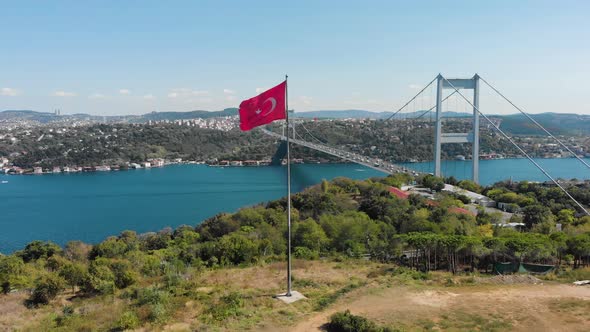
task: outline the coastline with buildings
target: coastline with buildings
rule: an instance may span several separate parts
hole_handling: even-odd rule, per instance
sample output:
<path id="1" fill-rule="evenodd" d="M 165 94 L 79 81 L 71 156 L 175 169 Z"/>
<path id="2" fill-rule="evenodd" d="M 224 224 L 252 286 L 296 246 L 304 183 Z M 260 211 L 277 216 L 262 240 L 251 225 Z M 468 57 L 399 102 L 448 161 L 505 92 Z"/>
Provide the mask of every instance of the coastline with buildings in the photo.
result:
<path id="1" fill-rule="evenodd" d="M 220 160 L 216 159 L 204 160 L 185 160 L 178 158 L 172 160 L 160 158 L 149 159 L 142 162 L 126 162 L 122 164 L 104 164 L 89 166 L 62 166 L 44 167 L 38 166 L 27 168 L 20 167 L 12 165 L 7 157 L 0 157 L 0 174 L 11 175 L 34 175 L 70 173 L 123 171 L 128 170 L 158 168 L 172 165 L 185 164 L 204 165 L 212 167 L 260 167 L 273 165 L 272 159 L 252 160 Z M 291 158 L 292 164 L 352 164 L 344 160 L 336 161 L 321 158 L 316 159 Z M 479 156 L 481 161 L 516 161 L 520 160 L 527 161 L 525 157 L 519 156 L 507 157 L 497 154 Z M 411 161 L 399 163 L 404 169 L 424 171 L 429 174 L 429 171 L 424 170 L 417 165 L 428 165 L 433 161 L 427 161 L 409 160 Z M 574 159 L 574 157 L 552 156 L 544 158 L 533 158 L 536 160 L 544 160 L 551 161 L 563 159 Z M 443 160 L 443 162 L 455 163 L 458 162 L 469 163 L 470 159 L 456 159 L 452 160 Z M 280 165 L 285 165 L 287 160 L 283 159 Z"/>
<path id="2" fill-rule="evenodd" d="M 204 161 L 185 161 L 179 158 L 173 160 L 161 159 L 150 159 L 144 162 L 130 162 L 120 165 L 74 166 L 56 166 L 49 168 L 44 168 L 39 166 L 31 168 L 23 168 L 9 165 L 7 158 L 0 158 L 0 174 L 13 175 L 35 175 L 52 174 L 69 173 L 92 172 L 103 172 L 127 170 L 140 169 L 146 169 L 163 167 L 173 165 L 184 164 L 205 165 L 213 167 L 250 167 L 269 166 L 273 163 L 270 159 L 258 160 L 218 160 L 216 159 Z M 305 164 L 303 159 L 292 159 L 292 164 Z M 319 164 L 324 162 L 314 160 L 307 163 Z M 282 160 L 281 165 L 287 164 L 285 160 Z"/>

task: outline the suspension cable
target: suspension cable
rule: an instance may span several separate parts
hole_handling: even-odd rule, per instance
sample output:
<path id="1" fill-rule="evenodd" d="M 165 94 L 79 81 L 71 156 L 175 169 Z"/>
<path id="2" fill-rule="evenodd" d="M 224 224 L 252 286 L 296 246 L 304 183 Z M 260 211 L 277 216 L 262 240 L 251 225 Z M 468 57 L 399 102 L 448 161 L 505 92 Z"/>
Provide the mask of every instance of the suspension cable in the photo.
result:
<path id="1" fill-rule="evenodd" d="M 425 115 L 430 112 L 435 108 L 436 108 L 436 103 L 435 105 L 431 107 L 431 108 L 427 110 L 419 116 L 414 119 L 419 119 Z M 441 103 L 445 101 L 457 92 L 455 91 L 452 92 L 452 93 L 447 96 L 442 100 L 441 99 Z"/>
<path id="2" fill-rule="evenodd" d="M 548 135 L 556 141 L 576 158 L 581 162 L 588 168 L 590 169 L 590 165 L 587 163 L 575 153 L 567 146 L 560 140 L 543 127 L 542 125 L 535 120 L 527 113 L 526 113 L 520 108 L 516 105 L 493 86 L 480 76 L 479 78 L 488 86 L 509 103 L 521 113 L 526 116 L 526 117 L 540 128 Z"/>
<path id="3" fill-rule="evenodd" d="M 301 127 L 303 127 L 304 130 L 313 138 L 317 141 L 323 144 L 324 144 L 326 143 L 320 140 L 316 137 L 305 127 L 303 123 L 300 123 Z"/>
<path id="4" fill-rule="evenodd" d="M 436 81 L 437 77 L 436 77 L 429 83 L 412 98 L 407 102 L 400 108 L 385 120 L 385 121 L 389 121 L 391 119 L 397 114 L 400 112 L 408 105 L 414 100 L 424 91 L 434 82 Z"/>
<path id="5" fill-rule="evenodd" d="M 590 216 L 590 213 L 585 209 L 583 205 L 579 202 L 562 186 L 546 171 L 536 162 L 518 145 L 503 131 L 484 114 L 459 91 L 456 87 L 443 76 L 442 78 L 446 81 L 448 85 L 452 88 L 468 103 L 501 134 L 513 145 L 530 161 L 546 176 L 556 185 L 572 200 L 582 209 L 586 215 Z"/>

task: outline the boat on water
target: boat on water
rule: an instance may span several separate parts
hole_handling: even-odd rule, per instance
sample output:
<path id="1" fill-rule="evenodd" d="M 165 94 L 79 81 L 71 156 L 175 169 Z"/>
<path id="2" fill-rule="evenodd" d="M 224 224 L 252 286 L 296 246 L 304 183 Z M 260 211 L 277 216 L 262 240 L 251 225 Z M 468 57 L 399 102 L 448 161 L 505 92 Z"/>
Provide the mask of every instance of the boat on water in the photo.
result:
<path id="1" fill-rule="evenodd" d="M 4 184 L 8 183 L 8 181 L 6 180 L 2 180 L 1 183 Z"/>

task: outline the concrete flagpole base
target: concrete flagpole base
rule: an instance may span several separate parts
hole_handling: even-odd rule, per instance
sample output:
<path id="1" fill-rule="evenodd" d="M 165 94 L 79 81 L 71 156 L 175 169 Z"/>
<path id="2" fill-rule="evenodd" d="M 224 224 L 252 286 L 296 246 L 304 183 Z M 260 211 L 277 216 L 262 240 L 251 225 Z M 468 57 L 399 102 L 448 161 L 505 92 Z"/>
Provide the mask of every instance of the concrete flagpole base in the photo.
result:
<path id="1" fill-rule="evenodd" d="M 276 298 L 284 302 L 285 303 L 290 304 L 300 300 L 306 299 L 306 297 L 299 292 L 297 291 L 291 291 L 291 296 L 287 296 L 286 294 L 280 294 L 273 296 Z"/>

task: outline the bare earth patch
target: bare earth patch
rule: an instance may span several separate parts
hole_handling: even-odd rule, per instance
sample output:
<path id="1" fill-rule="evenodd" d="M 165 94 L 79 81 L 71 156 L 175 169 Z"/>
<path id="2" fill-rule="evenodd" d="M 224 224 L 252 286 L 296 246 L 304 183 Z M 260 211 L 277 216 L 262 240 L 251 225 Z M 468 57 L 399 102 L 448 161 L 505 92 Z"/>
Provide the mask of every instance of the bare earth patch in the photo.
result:
<path id="1" fill-rule="evenodd" d="M 568 285 L 550 284 L 552 285 L 466 286 L 445 288 L 435 287 L 425 290 L 418 290 L 405 287 L 384 288 L 381 292 L 365 295 L 362 289 L 347 297 L 328 310 L 311 316 L 292 328 L 284 329 L 288 331 L 320 331 L 320 327 L 327 322 L 332 313 L 348 309 L 354 314 L 364 316 L 382 324 L 412 330 L 418 329 L 447 330 L 540 331 L 587 331 L 590 324 L 590 315 L 585 311 L 590 305 L 590 287 L 583 288 Z"/>

